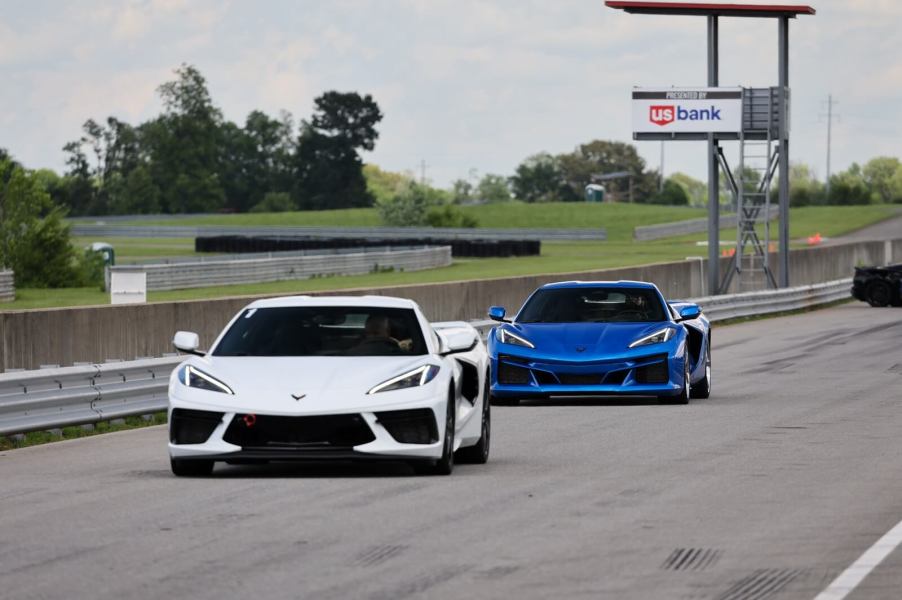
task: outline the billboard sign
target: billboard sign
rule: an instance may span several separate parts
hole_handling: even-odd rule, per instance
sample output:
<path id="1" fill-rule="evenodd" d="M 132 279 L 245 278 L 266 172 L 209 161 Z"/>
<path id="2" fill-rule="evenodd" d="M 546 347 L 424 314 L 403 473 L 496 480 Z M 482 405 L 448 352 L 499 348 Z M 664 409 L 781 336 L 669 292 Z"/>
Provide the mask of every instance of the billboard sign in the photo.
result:
<path id="1" fill-rule="evenodd" d="M 742 125 L 742 88 L 634 88 L 632 95 L 632 117 L 634 133 L 680 133 L 739 132 Z"/>

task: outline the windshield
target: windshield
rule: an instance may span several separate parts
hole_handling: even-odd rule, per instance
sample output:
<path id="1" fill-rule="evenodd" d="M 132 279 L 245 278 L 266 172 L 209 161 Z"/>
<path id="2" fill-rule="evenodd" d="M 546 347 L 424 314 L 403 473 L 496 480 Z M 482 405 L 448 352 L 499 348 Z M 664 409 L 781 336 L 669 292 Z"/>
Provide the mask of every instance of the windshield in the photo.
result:
<path id="1" fill-rule="evenodd" d="M 284 307 L 252 309 L 245 310 L 229 329 L 213 352 L 214 356 L 364 356 L 424 355 L 428 351 L 414 310 L 406 309 L 367 307 L 330 307 Z"/>
<path id="2" fill-rule="evenodd" d="M 567 288 L 541 289 L 534 293 L 518 315 L 517 322 L 524 323 L 629 322 L 651 322 L 668 320 L 658 295 L 652 289 L 616 287 L 575 287 Z"/>

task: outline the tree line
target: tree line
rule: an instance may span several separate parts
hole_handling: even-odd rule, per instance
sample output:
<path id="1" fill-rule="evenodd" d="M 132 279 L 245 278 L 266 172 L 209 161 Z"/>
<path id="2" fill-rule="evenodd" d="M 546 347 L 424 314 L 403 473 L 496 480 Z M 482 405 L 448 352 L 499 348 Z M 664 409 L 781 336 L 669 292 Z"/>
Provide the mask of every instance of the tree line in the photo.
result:
<path id="1" fill-rule="evenodd" d="M 316 97 L 314 115 L 296 125 L 291 114 L 285 110 L 276 118 L 257 110 L 250 112 L 242 126 L 225 119 L 211 97 L 204 76 L 192 65 L 183 65 L 175 71 L 176 78 L 157 87 L 164 109 L 161 115 L 135 126 L 111 116 L 103 124 L 89 118 L 84 124 L 81 137 L 64 145 L 67 171 L 61 178 L 45 172 L 46 185 L 53 198 L 74 216 L 85 215 L 218 212 L 244 212 L 252 210 L 320 209 L 371 206 L 374 200 L 366 187 L 359 150 L 372 150 L 379 135 L 376 127 L 383 115 L 371 95 L 330 91 Z"/>

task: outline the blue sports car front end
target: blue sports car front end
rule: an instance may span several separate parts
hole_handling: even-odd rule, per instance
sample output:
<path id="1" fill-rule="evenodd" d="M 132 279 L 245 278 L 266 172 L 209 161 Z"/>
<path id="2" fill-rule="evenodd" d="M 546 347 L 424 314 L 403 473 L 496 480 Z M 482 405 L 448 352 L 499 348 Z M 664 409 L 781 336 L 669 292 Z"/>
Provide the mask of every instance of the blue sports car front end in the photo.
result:
<path id="1" fill-rule="evenodd" d="M 706 397 L 710 390 L 710 331 L 708 323 L 696 305 L 681 304 L 682 314 L 666 303 L 654 284 L 635 282 L 566 282 L 543 286 L 530 297 L 514 320 L 506 320 L 501 307 L 493 307 L 489 314 L 502 323 L 489 334 L 488 346 L 491 363 L 491 394 L 500 404 L 523 399 L 583 395 L 603 396 L 614 395 L 655 396 L 666 402 L 685 403 L 690 397 Z"/>

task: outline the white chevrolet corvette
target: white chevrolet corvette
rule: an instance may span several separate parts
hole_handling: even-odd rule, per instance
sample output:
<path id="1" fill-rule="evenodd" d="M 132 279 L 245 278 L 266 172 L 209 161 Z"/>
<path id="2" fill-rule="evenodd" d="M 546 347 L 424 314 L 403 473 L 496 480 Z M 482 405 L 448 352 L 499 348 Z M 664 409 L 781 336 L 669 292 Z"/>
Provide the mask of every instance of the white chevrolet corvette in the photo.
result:
<path id="1" fill-rule="evenodd" d="M 173 342 L 178 350 L 193 354 L 172 372 L 169 389 L 169 452 L 173 474 L 195 476 L 210 475 L 215 462 L 248 463 L 273 461 L 373 459 L 409 462 L 419 473 L 450 474 L 456 457 L 461 462 L 484 463 L 488 460 L 490 437 L 489 366 L 486 349 L 475 328 L 464 322 L 429 323 L 413 300 L 386 297 L 297 297 L 257 300 L 238 312 L 206 353 L 198 350 L 198 334 L 178 331 Z"/>

